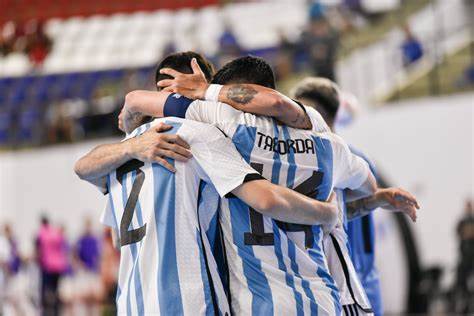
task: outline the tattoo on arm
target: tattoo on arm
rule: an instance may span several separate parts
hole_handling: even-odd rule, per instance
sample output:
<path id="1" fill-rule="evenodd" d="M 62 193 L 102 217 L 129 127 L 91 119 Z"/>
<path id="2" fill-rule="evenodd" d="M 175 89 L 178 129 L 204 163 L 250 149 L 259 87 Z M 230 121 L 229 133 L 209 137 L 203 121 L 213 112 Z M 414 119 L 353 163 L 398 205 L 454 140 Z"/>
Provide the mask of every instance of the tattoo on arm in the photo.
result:
<path id="1" fill-rule="evenodd" d="M 298 112 L 297 115 L 294 120 L 291 121 L 291 124 L 300 128 L 310 129 L 312 126 L 312 124 L 307 114 L 305 113 Z"/>
<path id="2" fill-rule="evenodd" d="M 135 113 L 129 112 L 130 122 L 134 124 L 139 123 L 142 121 L 145 116 L 146 115 L 144 115 L 140 113 Z"/>
<path id="3" fill-rule="evenodd" d="M 132 131 L 136 128 L 141 125 L 145 122 L 150 119 L 150 117 L 141 113 L 137 112 L 132 112 L 127 110 L 127 118 L 125 122 L 125 124 L 127 131 L 131 132 Z"/>
<path id="4" fill-rule="evenodd" d="M 249 103 L 254 97 L 258 92 L 258 91 L 251 87 L 247 85 L 243 84 L 237 84 L 232 86 L 228 89 L 227 96 L 228 99 L 231 100 L 236 103 L 244 105 Z"/>
<path id="5" fill-rule="evenodd" d="M 367 197 L 369 198 L 365 198 L 354 201 L 346 204 L 346 208 L 347 216 L 348 220 L 350 220 L 367 215 L 373 211 L 373 209 L 368 209 L 367 205 L 369 200 L 372 197 Z"/>

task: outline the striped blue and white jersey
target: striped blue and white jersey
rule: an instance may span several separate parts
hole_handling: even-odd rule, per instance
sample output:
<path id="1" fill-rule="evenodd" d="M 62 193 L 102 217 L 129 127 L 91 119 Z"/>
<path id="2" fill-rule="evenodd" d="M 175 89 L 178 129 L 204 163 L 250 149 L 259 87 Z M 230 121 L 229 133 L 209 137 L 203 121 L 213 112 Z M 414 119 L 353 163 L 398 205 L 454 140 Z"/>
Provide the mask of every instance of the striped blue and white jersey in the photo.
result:
<path id="1" fill-rule="evenodd" d="M 335 228 L 328 234 L 323 237 L 324 248 L 324 252 L 327 258 L 329 271 L 333 278 L 340 292 L 341 302 L 342 306 L 353 306 L 357 308 L 357 315 L 374 315 L 370 302 L 352 261 L 350 253 L 350 247 L 345 227 L 347 223 L 346 210 L 345 194 L 344 190 L 336 189 L 336 194 L 339 211 L 338 216 L 338 221 Z M 345 311 L 346 315 L 352 315 L 352 311 Z"/>
<path id="2" fill-rule="evenodd" d="M 202 315 L 229 314 L 228 302 L 212 255 L 210 242 L 205 232 L 211 228 L 220 195 L 224 196 L 243 183 L 247 175 L 256 173 L 241 157 L 230 140 L 216 128 L 206 124 L 174 118 L 156 120 L 135 130 L 128 138 L 138 136 L 154 125 L 161 121 L 173 127 L 168 133 L 175 133 L 188 142 L 192 149 L 193 158 L 186 163 L 169 160 L 176 168 L 176 173 L 172 173 L 156 163 L 146 163 L 136 160 L 130 161 L 118 168 L 107 176 L 108 204 L 102 217 L 103 223 L 114 228 L 119 234 L 121 255 L 119 273 L 117 300 L 118 315 Z"/>
<path id="3" fill-rule="evenodd" d="M 339 315 L 341 311 L 339 294 L 333 280 L 329 274 L 322 247 L 323 232 L 320 226 L 297 225 L 276 221 L 253 210 L 237 198 L 230 198 L 221 200 L 220 219 L 229 269 L 230 302 L 233 312 L 238 315 Z M 221 103 L 198 101 L 190 102 L 172 95 L 165 106 L 165 114 L 183 115 L 187 118 L 215 125 L 231 139 L 244 159 L 266 178 L 277 184 L 292 188 L 299 192 L 321 200 L 326 200 L 334 187 L 343 188 L 358 188 L 368 176 L 368 168 L 365 162 L 351 154 L 347 146 L 337 135 L 327 132 L 326 125 L 317 112 L 305 108 L 313 123 L 313 130 L 299 130 L 280 125 L 272 119 L 241 112 Z"/>

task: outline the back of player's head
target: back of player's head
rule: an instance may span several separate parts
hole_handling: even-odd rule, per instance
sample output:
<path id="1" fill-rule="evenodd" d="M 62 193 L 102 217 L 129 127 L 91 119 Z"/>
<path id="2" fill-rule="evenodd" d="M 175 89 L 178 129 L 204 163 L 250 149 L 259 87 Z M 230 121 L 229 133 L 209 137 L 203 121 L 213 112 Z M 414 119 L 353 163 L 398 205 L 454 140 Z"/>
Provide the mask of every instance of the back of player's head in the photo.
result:
<path id="1" fill-rule="evenodd" d="M 328 79 L 320 77 L 308 77 L 299 82 L 291 91 L 291 97 L 303 103 L 316 109 L 330 125 L 334 122 L 340 103 L 338 86 L 332 81 Z"/>
<path id="2" fill-rule="evenodd" d="M 212 77 L 214 73 L 214 68 L 212 64 L 204 57 L 200 54 L 192 51 L 188 51 L 186 52 L 174 53 L 167 56 L 158 64 L 156 71 L 155 78 L 155 82 L 165 79 L 172 79 L 169 75 L 161 74 L 160 71 L 163 68 L 171 68 L 178 71 L 182 73 L 190 74 L 194 72 L 191 67 L 191 61 L 194 57 L 202 70 L 208 82 L 211 81 Z"/>
<path id="3" fill-rule="evenodd" d="M 275 77 L 271 67 L 264 59 L 252 56 L 245 56 L 232 60 L 221 68 L 214 76 L 212 83 L 218 84 L 245 83 L 249 83 L 261 85 L 270 88 L 275 89 Z"/>

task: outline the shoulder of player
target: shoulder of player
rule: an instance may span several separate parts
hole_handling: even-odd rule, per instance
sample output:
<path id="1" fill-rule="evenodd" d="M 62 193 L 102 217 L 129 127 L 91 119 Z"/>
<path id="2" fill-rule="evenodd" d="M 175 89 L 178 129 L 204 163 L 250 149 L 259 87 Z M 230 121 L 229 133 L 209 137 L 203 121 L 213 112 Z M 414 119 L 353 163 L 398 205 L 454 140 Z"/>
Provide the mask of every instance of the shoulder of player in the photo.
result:
<path id="1" fill-rule="evenodd" d="M 312 125 L 312 130 L 316 132 L 330 132 L 331 130 L 322 116 L 317 110 L 312 107 L 304 105 L 301 105 L 309 118 L 310 119 L 313 126 Z"/>
<path id="2" fill-rule="evenodd" d="M 201 100 L 194 100 L 190 105 L 190 107 L 196 106 L 197 107 L 202 107 L 209 111 L 222 111 L 229 115 L 232 114 L 240 114 L 244 112 L 242 112 L 233 108 L 233 107 L 225 103 L 213 101 Z"/>
<path id="3" fill-rule="evenodd" d="M 350 150 L 352 154 L 359 157 L 365 161 L 369 166 L 373 174 L 376 175 L 376 167 L 371 157 L 370 157 L 360 150 L 351 145 L 348 145 Z"/>
<path id="4" fill-rule="evenodd" d="M 193 143 L 207 143 L 227 136 L 221 130 L 213 125 L 193 120 L 185 119 L 187 120 L 182 120 L 182 125 L 177 134 L 180 136 L 192 146 Z"/>
<path id="5" fill-rule="evenodd" d="M 313 134 L 320 138 L 325 139 L 329 141 L 334 152 L 345 152 L 350 153 L 348 146 L 345 140 L 340 136 L 332 132 L 328 131 L 326 132 L 313 132 Z"/>

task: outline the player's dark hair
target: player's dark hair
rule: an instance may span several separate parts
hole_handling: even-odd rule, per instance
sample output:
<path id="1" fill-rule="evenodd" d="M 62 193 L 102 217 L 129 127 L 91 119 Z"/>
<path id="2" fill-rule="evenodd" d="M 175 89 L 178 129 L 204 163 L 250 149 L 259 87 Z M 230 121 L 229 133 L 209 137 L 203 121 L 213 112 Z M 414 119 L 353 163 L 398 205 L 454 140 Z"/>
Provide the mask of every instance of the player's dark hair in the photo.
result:
<path id="1" fill-rule="evenodd" d="M 298 100 L 302 100 L 303 99 L 311 102 L 313 104 L 306 104 L 314 107 L 326 118 L 332 121 L 334 120 L 338 111 L 340 102 L 339 97 L 339 91 L 337 86 L 335 83 L 328 79 L 320 77 L 310 77 L 304 79 L 293 88 L 291 93 L 291 97 Z"/>
<path id="2" fill-rule="evenodd" d="M 262 58 L 251 56 L 245 56 L 233 60 L 224 65 L 214 76 L 212 83 L 224 85 L 224 84 L 237 83 L 249 83 L 261 85 L 270 88 L 275 89 L 275 77 L 271 66 Z"/>
<path id="3" fill-rule="evenodd" d="M 208 82 L 211 81 L 212 77 L 214 73 L 214 68 L 212 64 L 204 57 L 200 54 L 192 51 L 188 51 L 186 52 L 174 53 L 167 56 L 158 64 L 156 71 L 155 78 L 155 83 L 164 79 L 172 79 L 169 75 L 161 74 L 160 71 L 163 68 L 171 68 L 178 71 L 182 73 L 190 74 L 193 72 L 191 66 L 191 62 L 192 58 L 196 58 L 196 60 L 203 72 Z"/>

